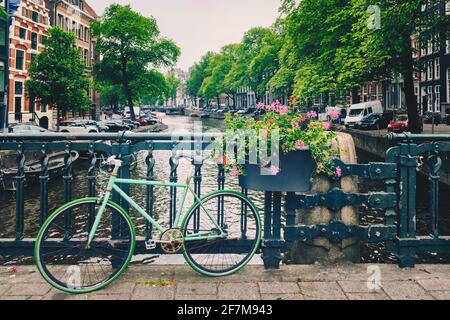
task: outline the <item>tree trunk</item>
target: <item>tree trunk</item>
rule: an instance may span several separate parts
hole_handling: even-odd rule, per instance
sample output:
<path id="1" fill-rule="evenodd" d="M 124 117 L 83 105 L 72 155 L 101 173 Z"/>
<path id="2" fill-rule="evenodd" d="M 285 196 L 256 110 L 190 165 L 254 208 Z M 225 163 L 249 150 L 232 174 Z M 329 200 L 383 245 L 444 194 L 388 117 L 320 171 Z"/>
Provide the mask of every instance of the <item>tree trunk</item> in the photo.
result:
<path id="1" fill-rule="evenodd" d="M 136 117 L 134 110 L 134 108 L 132 96 L 131 91 L 127 82 L 128 81 L 124 81 L 124 91 L 127 101 L 130 112 L 131 119 L 134 121 L 135 121 Z"/>
<path id="2" fill-rule="evenodd" d="M 57 117 L 56 121 L 57 127 L 57 132 L 61 131 L 60 130 L 60 120 L 61 112 L 59 107 L 55 108 L 57 109 Z"/>
<path id="3" fill-rule="evenodd" d="M 407 106 L 408 116 L 409 130 L 413 133 L 421 133 L 421 127 L 419 123 L 418 106 L 417 101 L 414 90 L 414 61 L 412 56 L 410 40 L 409 36 L 404 38 L 403 45 L 403 55 L 401 60 L 402 68 L 402 73 L 404 84 L 405 101 Z"/>

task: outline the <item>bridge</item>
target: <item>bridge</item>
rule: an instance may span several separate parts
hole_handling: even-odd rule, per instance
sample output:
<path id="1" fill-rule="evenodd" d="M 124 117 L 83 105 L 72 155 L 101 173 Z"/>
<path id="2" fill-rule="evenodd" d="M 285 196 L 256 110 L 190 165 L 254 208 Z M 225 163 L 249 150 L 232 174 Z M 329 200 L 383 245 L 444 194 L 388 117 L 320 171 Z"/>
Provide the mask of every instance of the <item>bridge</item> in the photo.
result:
<path id="1" fill-rule="evenodd" d="M 329 177 L 330 181 L 349 176 L 385 183 L 385 190 L 362 193 L 348 193 L 337 187 L 323 193 L 295 193 L 265 192 L 264 217 L 264 238 L 261 250 L 265 268 L 270 269 L 279 268 L 283 253 L 288 252 L 294 242 L 307 242 L 319 237 L 328 239 L 333 243 L 339 243 L 348 238 L 355 238 L 364 242 L 383 243 L 389 251 L 398 256 L 399 267 L 415 267 L 417 253 L 450 253 L 450 237 L 440 234 L 439 199 L 439 185 L 443 154 L 450 152 L 450 135 L 436 135 L 390 134 L 389 139 L 394 145 L 386 153 L 385 161 L 362 164 L 345 164 L 336 158 L 335 163 L 342 168 L 342 177 Z M 49 182 L 49 154 L 58 151 L 64 152 L 63 185 L 64 203 L 73 199 L 73 151 L 88 150 L 89 166 L 86 173 L 86 184 L 87 196 L 97 197 L 96 181 L 98 176 L 99 153 L 119 156 L 125 162 L 120 172 L 120 178 L 129 178 L 132 155 L 137 152 L 145 152 L 146 180 L 155 180 L 155 158 L 159 152 L 171 152 L 175 147 L 193 150 L 199 153 L 206 149 L 214 135 L 194 135 L 177 139 L 167 134 L 141 133 L 104 134 L 45 134 L 38 136 L 11 134 L 0 134 L 0 151 L 11 151 L 15 153 L 17 168 L 15 199 L 16 207 L 14 226 L 14 237 L 0 239 L 0 255 L 13 256 L 33 254 L 34 238 L 25 238 L 24 233 L 26 223 L 30 223 L 29 212 L 25 212 L 25 153 L 30 152 L 39 153 L 42 167 L 39 177 L 39 221 L 33 222 L 41 225 L 49 215 L 49 188 L 54 187 Z M 298 210 L 322 207 L 335 211 L 346 206 L 362 206 L 384 211 L 384 223 L 375 225 L 347 225 L 337 219 L 327 224 L 309 225 L 297 225 L 295 219 Z M 416 198 L 417 170 L 422 161 L 428 166 L 430 201 L 426 232 L 420 234 L 417 229 Z M 201 164 L 194 164 L 195 174 L 194 179 L 195 191 L 200 195 L 202 188 L 202 176 L 215 175 L 218 189 L 223 189 L 226 176 L 223 164 L 218 164 L 215 172 L 203 172 Z M 153 188 L 148 186 L 145 193 L 146 210 L 151 217 L 154 213 L 154 207 L 157 201 Z M 172 156 L 167 164 L 169 171 L 168 181 L 178 182 L 179 162 Z M 151 226 L 144 225 L 145 235 L 137 242 L 136 253 L 147 253 L 144 240 L 153 238 Z M 169 217 L 171 225 L 177 207 L 176 190 L 170 189 Z M 128 212 L 129 204 L 121 201 L 118 195 L 114 194 L 113 199 Z M 118 221 L 112 219 L 112 229 L 116 231 Z M 284 224 L 282 217 L 282 205 L 286 213 Z M 130 189 L 124 185 L 124 191 L 129 194 Z M 158 249 L 153 249 L 152 253 L 163 253 Z M 242 212 L 242 220 L 247 217 Z"/>

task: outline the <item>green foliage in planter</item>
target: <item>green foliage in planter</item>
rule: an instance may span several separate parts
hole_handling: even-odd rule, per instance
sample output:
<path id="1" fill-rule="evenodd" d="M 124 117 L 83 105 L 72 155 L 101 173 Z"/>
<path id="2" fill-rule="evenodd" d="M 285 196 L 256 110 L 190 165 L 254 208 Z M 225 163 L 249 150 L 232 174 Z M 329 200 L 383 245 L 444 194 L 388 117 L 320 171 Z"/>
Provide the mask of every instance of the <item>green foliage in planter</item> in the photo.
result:
<path id="1" fill-rule="evenodd" d="M 259 120 L 235 114 L 226 116 L 227 130 L 223 137 L 228 146 L 233 145 L 233 142 L 237 142 L 244 151 L 253 150 L 257 150 L 257 154 L 267 154 L 267 150 L 272 150 L 272 138 L 275 134 L 279 137 L 273 141 L 278 141 L 278 151 L 286 153 L 297 150 L 309 149 L 317 165 L 316 174 L 324 173 L 330 175 L 334 175 L 335 173 L 332 163 L 332 159 L 337 155 L 336 151 L 332 149 L 332 141 L 336 136 L 334 132 L 329 130 L 332 128 L 330 123 L 317 120 L 317 114 L 313 112 L 302 114 L 295 111 L 291 108 L 276 102 L 269 106 L 261 104 L 257 105 L 260 110 L 266 110 L 264 116 Z M 236 149 L 227 147 L 223 161 L 229 171 L 234 175 L 240 175 L 245 173 L 239 163 L 240 154 L 236 157 L 235 155 Z M 268 163 L 264 163 L 264 159 L 259 159 L 261 167 L 267 167 Z M 271 170 L 275 175 L 280 169 L 272 167 Z M 217 145 L 223 146 L 223 141 L 218 141 Z M 261 138 L 266 139 L 267 143 L 261 143 Z M 213 154 L 218 154 L 217 149 Z"/>

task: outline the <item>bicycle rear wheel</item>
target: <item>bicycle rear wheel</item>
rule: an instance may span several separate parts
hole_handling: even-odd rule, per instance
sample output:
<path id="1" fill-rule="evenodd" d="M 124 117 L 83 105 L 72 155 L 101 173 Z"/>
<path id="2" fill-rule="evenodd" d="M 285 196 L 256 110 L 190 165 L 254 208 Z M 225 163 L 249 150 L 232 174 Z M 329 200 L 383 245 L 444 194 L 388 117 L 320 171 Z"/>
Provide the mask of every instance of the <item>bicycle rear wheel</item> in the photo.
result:
<path id="1" fill-rule="evenodd" d="M 96 198 L 86 198 L 74 201 L 60 208 L 45 221 L 36 240 L 35 249 L 35 261 L 39 271 L 46 281 L 56 288 L 62 291 L 75 294 L 87 293 L 99 290 L 107 286 L 120 276 L 127 267 L 132 257 L 135 246 L 135 232 L 134 227 L 129 217 L 121 207 L 112 202 L 108 202 L 97 230 L 93 241 L 88 248 L 87 244 L 88 236 L 101 203 Z M 113 219 L 117 219 L 114 224 L 112 229 Z"/>
<path id="2" fill-rule="evenodd" d="M 185 239 L 185 247 L 184 256 L 189 265 L 196 271 L 204 275 L 216 277 L 230 275 L 240 270 L 251 260 L 259 247 L 261 239 L 261 223 L 258 211 L 253 203 L 243 194 L 232 191 L 219 191 L 207 195 L 189 211 L 184 220 L 182 226 Z M 203 234 L 218 235 L 207 239 L 201 239 L 195 240 L 195 237 Z M 222 230 L 226 232 L 224 236 L 219 236 Z M 216 223 L 221 228 L 217 229 Z"/>

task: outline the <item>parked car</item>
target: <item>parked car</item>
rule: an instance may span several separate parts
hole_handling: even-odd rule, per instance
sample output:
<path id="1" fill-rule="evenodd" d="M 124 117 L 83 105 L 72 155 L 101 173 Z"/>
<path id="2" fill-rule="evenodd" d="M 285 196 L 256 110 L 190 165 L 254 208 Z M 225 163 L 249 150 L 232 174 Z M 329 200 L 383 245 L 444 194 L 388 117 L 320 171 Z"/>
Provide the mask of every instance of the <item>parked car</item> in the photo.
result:
<path id="1" fill-rule="evenodd" d="M 43 128 L 35 125 L 21 124 L 12 124 L 8 126 L 8 133 L 29 134 L 49 133 L 50 133 L 54 132 Z"/>
<path id="2" fill-rule="evenodd" d="M 442 118 L 440 113 L 434 112 L 436 113 L 431 112 L 427 112 L 424 117 L 424 123 L 428 124 L 432 124 L 433 122 L 433 117 L 434 119 L 434 124 L 438 125 L 442 123 Z"/>
<path id="3" fill-rule="evenodd" d="M 142 126 L 144 126 L 153 125 L 155 124 L 159 121 L 149 116 L 144 116 L 140 118 L 136 121 Z"/>
<path id="4" fill-rule="evenodd" d="M 139 127 L 140 126 L 139 122 L 131 120 L 132 119 L 121 119 L 117 121 L 120 121 L 132 127 L 132 129 L 135 129 Z"/>
<path id="5" fill-rule="evenodd" d="M 238 111 L 238 114 L 252 114 L 256 111 L 255 108 L 253 108 L 249 107 L 249 108 L 242 109 Z"/>
<path id="6" fill-rule="evenodd" d="M 376 130 L 385 129 L 387 128 L 389 123 L 392 118 L 388 119 L 388 116 L 385 114 L 371 114 L 355 125 L 355 129 L 356 128 L 364 130 Z"/>
<path id="7" fill-rule="evenodd" d="M 383 110 L 382 105 L 380 101 L 372 101 L 368 102 L 352 105 L 348 111 L 347 117 L 345 119 L 344 123 L 346 128 L 352 128 L 368 116 L 372 114 L 382 114 Z"/>
<path id="8" fill-rule="evenodd" d="M 108 131 L 109 132 L 115 132 L 113 133 L 124 131 L 129 131 L 131 130 L 130 126 L 124 124 L 120 122 L 114 121 L 103 121 L 105 122 L 101 122 L 101 124 L 106 126 L 109 128 Z"/>
<path id="9" fill-rule="evenodd" d="M 109 131 L 109 127 L 105 125 L 100 122 L 99 122 L 92 120 L 81 120 L 78 122 L 85 124 L 86 126 L 90 126 L 95 127 L 97 128 L 99 132 L 107 132 Z"/>
<path id="10" fill-rule="evenodd" d="M 388 128 L 387 128 L 389 132 L 400 133 L 408 131 L 409 126 L 408 115 L 406 114 L 399 114 L 393 117 L 395 118 L 389 123 Z"/>
<path id="11" fill-rule="evenodd" d="M 95 126 L 85 125 L 85 124 L 78 121 L 65 121 L 60 123 L 60 127 L 59 131 L 62 133 L 99 133 L 99 129 Z"/>

